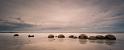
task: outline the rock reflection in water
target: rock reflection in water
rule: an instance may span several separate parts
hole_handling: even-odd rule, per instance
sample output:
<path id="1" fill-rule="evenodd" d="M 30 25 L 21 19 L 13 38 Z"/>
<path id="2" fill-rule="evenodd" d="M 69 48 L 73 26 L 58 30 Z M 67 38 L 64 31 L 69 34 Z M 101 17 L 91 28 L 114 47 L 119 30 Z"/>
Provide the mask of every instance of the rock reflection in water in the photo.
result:
<path id="1" fill-rule="evenodd" d="M 112 45 L 116 44 L 116 41 L 114 40 L 89 40 L 89 43 L 93 43 L 100 44 Z"/>
<path id="2" fill-rule="evenodd" d="M 90 44 L 91 43 L 96 43 L 96 40 L 88 40 Z"/>
<path id="3" fill-rule="evenodd" d="M 60 42 L 64 42 L 65 39 L 63 38 L 58 38 L 57 40 Z"/>
<path id="4" fill-rule="evenodd" d="M 116 44 L 116 41 L 114 40 L 93 40 L 81 39 L 77 39 L 80 44 L 87 44 L 89 42 L 90 43 L 99 44 L 112 45 Z M 55 39 L 53 38 L 49 38 L 51 39 L 47 39 L 49 40 L 47 41 L 54 42 L 55 40 L 61 42 L 66 41 L 75 42 L 77 40 L 75 39 L 67 39 L 59 38 Z"/>
<path id="5" fill-rule="evenodd" d="M 105 44 L 109 45 L 113 45 L 117 43 L 116 42 L 115 40 L 105 40 Z"/>
<path id="6" fill-rule="evenodd" d="M 88 42 L 87 39 L 79 39 L 79 43 L 82 44 L 86 44 Z"/>
<path id="7" fill-rule="evenodd" d="M 52 42 L 52 41 L 56 40 L 53 38 L 49 38 L 48 41 Z"/>
<path id="8" fill-rule="evenodd" d="M 96 40 L 96 43 L 100 44 L 104 44 L 105 43 L 104 40 Z"/>

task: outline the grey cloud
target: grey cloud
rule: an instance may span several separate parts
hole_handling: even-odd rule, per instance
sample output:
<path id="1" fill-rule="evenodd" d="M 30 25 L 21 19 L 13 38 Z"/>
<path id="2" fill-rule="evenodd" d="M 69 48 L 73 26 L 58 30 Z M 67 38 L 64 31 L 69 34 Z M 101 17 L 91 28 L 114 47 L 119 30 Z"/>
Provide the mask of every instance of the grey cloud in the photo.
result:
<path id="1" fill-rule="evenodd" d="M 0 31 L 3 32 L 15 32 L 13 31 L 17 32 L 15 31 L 21 31 L 25 29 L 23 28 L 28 28 L 33 26 L 29 24 L 18 23 L 8 22 L 0 22 Z"/>
<path id="2" fill-rule="evenodd" d="M 30 32 L 31 28 L 33 30 L 35 30 L 35 29 L 40 31 L 41 30 L 45 31 L 50 30 L 63 31 L 64 29 L 71 30 L 73 29 L 77 31 L 108 31 L 124 31 L 124 21 L 123 23 L 124 15 L 124 1 L 122 0 L 0 0 L 0 21 L 11 21 L 13 22 L 8 22 L 0 23 L 1 30 L 9 30 L 13 29 L 14 30 L 18 29 L 25 28 L 29 29 Z M 46 21 L 48 22 L 55 17 L 51 17 L 52 15 L 55 16 L 60 13 L 61 14 L 66 16 L 67 15 L 61 13 L 70 13 L 71 11 L 77 14 L 75 15 L 72 13 L 70 16 L 77 16 L 77 18 L 74 18 L 78 20 L 69 22 L 70 24 L 67 26 L 60 27 L 63 25 L 58 25 L 55 23 L 54 25 L 56 26 L 45 27 L 47 26 L 41 26 L 43 25 L 44 25 L 44 21 Z M 40 22 L 43 23 L 43 24 L 41 24 L 40 28 L 33 28 L 36 26 L 31 26 L 30 24 L 26 24 L 26 20 L 29 18 L 26 19 L 26 17 L 32 18 L 36 18 L 37 15 L 41 17 L 37 19 L 42 21 Z M 86 25 L 81 24 L 83 23 L 84 18 L 83 20 L 84 15 L 87 17 L 89 17 L 89 20 L 93 18 L 94 18 L 92 22 L 92 20 L 88 23 L 86 23 Z M 13 25 L 17 25 L 15 26 L 9 26 L 8 24 Z M 64 23 L 58 23 L 61 24 L 66 24 Z M 82 14 L 84 13 L 84 12 L 88 14 Z M 84 28 L 85 29 L 80 29 L 80 28 Z M 19 21 L 19 23 L 17 22 L 15 21 Z M 80 20 L 77 19 L 78 17 Z M 87 20 L 88 21 L 84 21 L 85 22 L 89 21 Z M 81 12 L 76 12 L 79 11 Z M 25 17 L 25 21 L 24 19 Z M 55 22 L 54 20 L 53 22 Z M 30 28 L 28 27 L 32 27 Z M 74 11 L 75 10 L 77 11 Z M 45 13 L 47 14 L 44 14 Z M 9 16 L 11 17 L 8 17 Z M 6 28 L 7 27 L 9 28 Z"/>

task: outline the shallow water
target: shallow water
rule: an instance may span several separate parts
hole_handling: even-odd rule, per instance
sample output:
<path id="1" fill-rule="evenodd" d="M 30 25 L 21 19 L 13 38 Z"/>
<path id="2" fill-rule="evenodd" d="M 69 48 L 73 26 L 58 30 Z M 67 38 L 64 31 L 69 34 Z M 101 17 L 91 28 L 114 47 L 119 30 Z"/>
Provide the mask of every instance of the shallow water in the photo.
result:
<path id="1" fill-rule="evenodd" d="M 95 35 L 99 35 L 96 33 L 17 33 L 21 36 L 15 37 L 12 35 L 15 33 L 0 33 L 0 50 L 124 50 L 124 36 L 123 38 L 124 34 L 122 33 L 113 33 L 117 38 L 117 40 L 116 41 L 112 40 L 88 40 L 72 39 L 68 38 L 69 35 L 75 35 L 77 36 L 81 34 L 87 34 L 88 36 Z M 58 38 L 50 39 L 46 37 L 50 34 L 53 34 L 57 36 L 59 34 L 63 34 L 67 37 L 65 38 Z M 32 36 L 32 34 L 36 36 L 34 37 L 27 37 L 27 35 L 28 35 L 31 34 Z M 107 35 L 105 34 L 98 34 L 101 35 Z"/>

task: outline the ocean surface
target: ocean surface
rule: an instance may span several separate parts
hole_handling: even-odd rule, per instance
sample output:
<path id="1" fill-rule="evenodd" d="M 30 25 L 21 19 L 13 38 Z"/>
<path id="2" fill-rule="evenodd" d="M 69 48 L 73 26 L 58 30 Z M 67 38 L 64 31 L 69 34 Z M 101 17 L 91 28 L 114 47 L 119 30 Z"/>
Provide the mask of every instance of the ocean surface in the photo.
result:
<path id="1" fill-rule="evenodd" d="M 124 50 L 124 33 L 18 33 L 16 34 L 20 34 L 19 35 L 18 37 L 14 37 L 13 35 L 17 33 L 15 33 L 0 33 L 0 50 Z M 117 38 L 117 40 L 86 40 L 76 39 L 72 39 L 68 38 L 69 35 L 73 35 L 77 36 L 81 34 L 85 34 L 89 36 L 101 35 L 112 34 L 116 36 Z M 60 34 L 62 34 L 66 36 L 66 38 L 58 38 L 56 37 L 57 38 L 52 38 L 50 39 L 46 37 L 50 34 L 52 34 L 56 36 Z M 28 37 L 29 34 L 32 35 L 36 36 L 34 37 Z"/>

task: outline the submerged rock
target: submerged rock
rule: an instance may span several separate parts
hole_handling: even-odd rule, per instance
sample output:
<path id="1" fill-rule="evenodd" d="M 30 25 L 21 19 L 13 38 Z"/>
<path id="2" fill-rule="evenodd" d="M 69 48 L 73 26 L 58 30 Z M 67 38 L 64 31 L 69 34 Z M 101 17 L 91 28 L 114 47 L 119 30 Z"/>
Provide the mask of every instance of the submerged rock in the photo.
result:
<path id="1" fill-rule="evenodd" d="M 96 38 L 100 40 L 106 39 L 105 38 L 105 37 L 101 35 L 97 35 Z"/>
<path id="2" fill-rule="evenodd" d="M 48 38 L 54 38 L 54 35 L 50 34 L 49 36 L 48 34 Z"/>
<path id="3" fill-rule="evenodd" d="M 62 34 L 58 35 L 58 38 L 64 38 L 66 37 Z"/>
<path id="4" fill-rule="evenodd" d="M 19 36 L 19 34 L 15 34 L 12 36 Z"/>
<path id="5" fill-rule="evenodd" d="M 74 38 L 74 35 L 70 35 L 69 38 Z"/>
<path id="6" fill-rule="evenodd" d="M 88 36 L 84 34 L 81 34 L 81 36 L 80 34 L 78 38 L 81 39 L 88 39 Z"/>
<path id="7" fill-rule="evenodd" d="M 105 38 L 107 40 L 116 40 L 116 37 L 113 35 L 106 35 Z"/>
<path id="8" fill-rule="evenodd" d="M 34 37 L 34 35 L 28 35 L 28 37 Z"/>
<path id="9" fill-rule="evenodd" d="M 87 39 L 92 40 L 96 40 L 98 39 L 94 36 L 91 36 Z"/>

